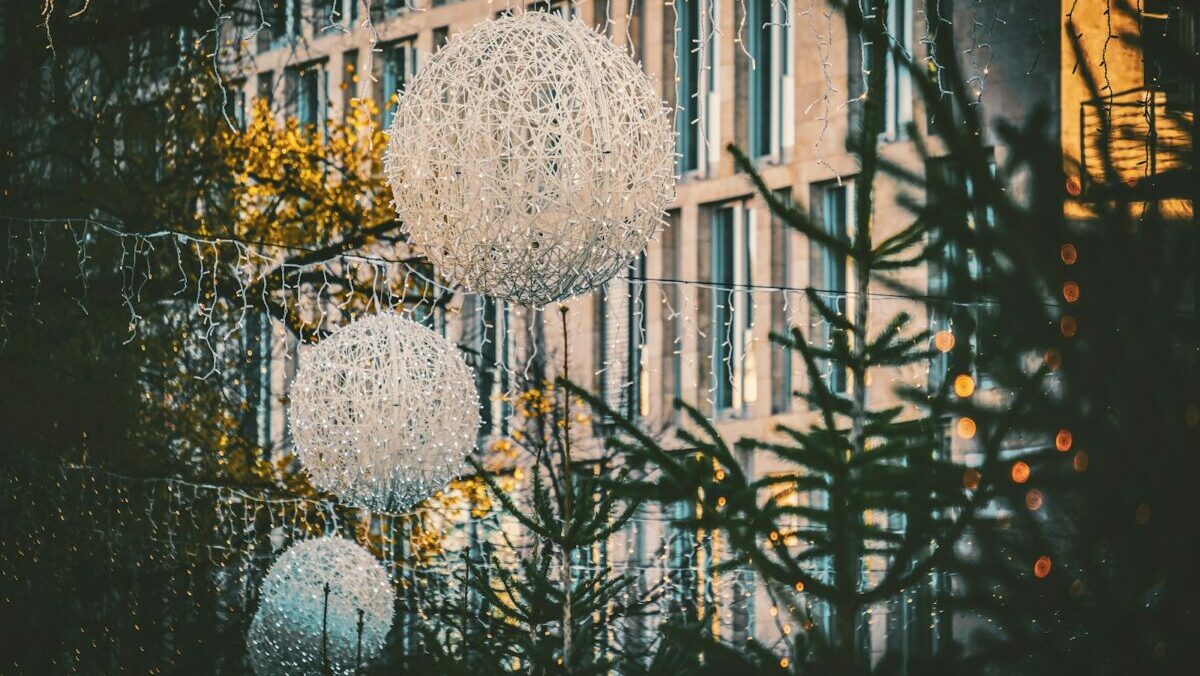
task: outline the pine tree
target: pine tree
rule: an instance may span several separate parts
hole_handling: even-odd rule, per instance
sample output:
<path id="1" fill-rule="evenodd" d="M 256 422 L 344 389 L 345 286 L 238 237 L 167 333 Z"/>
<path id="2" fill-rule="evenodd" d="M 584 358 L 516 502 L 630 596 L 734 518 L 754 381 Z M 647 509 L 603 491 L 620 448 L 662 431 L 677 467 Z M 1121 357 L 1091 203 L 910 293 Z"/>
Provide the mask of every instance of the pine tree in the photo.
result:
<path id="1" fill-rule="evenodd" d="M 612 457 L 588 453 L 582 458 L 579 449 L 588 437 L 588 419 L 569 390 L 550 381 L 526 388 L 513 402 L 519 429 L 499 443 L 525 461 L 499 471 L 473 459 L 478 476 L 484 480 L 504 515 L 519 524 L 521 535 L 473 541 L 454 577 L 460 593 L 447 597 L 439 615 L 425 632 L 425 654 L 415 656 L 405 669 L 431 673 L 482 673 L 581 674 L 637 671 L 646 656 L 641 646 L 623 641 L 622 622 L 644 610 L 632 576 L 621 573 L 593 553 L 636 514 L 639 504 L 621 499 L 610 487 L 623 483 L 625 471 L 609 469 Z M 528 486 L 515 489 L 501 484 L 517 470 L 528 473 Z M 569 345 L 564 344 L 563 378 L 569 378 Z M 568 311 L 562 309 L 564 337 Z"/>
<path id="2" fill-rule="evenodd" d="M 947 439 L 950 417 L 965 389 L 974 387 L 963 351 L 941 364 L 931 328 L 917 326 L 911 311 L 883 318 L 873 304 L 878 290 L 911 297 L 914 311 L 948 312 L 975 298 L 965 257 L 953 253 L 962 224 L 938 210 L 908 203 L 916 217 L 897 232 L 881 233 L 875 219 L 876 180 L 893 177 L 937 193 L 940 203 L 962 203 L 967 195 L 962 179 L 928 184 L 879 158 L 879 142 L 887 69 L 870 68 L 860 114 L 847 145 L 858 158 L 851 233 L 845 238 L 831 232 L 820 219 L 779 198 L 758 175 L 753 164 L 736 145 L 728 148 L 774 215 L 805 236 L 811 246 L 851 263 L 853 280 L 844 296 L 809 287 L 805 297 L 827 328 L 828 344 L 815 332 L 796 327 L 771 339 L 800 355 L 807 373 L 807 388 L 797 394 L 819 415 L 809 429 L 780 425 L 777 440 L 726 440 L 695 406 L 678 401 L 686 420 L 677 437 L 684 450 L 673 452 L 626 421 L 621 426 L 624 437 L 608 440 L 642 470 L 625 490 L 642 500 L 696 503 L 695 515 L 680 525 L 723 533 L 733 553 L 721 568 L 751 567 L 760 577 L 780 614 L 787 613 L 796 630 L 783 650 L 751 641 L 748 646 L 728 646 L 692 633 L 682 639 L 704 654 L 706 669 L 729 660 L 757 668 L 823 673 L 869 672 L 865 614 L 883 603 L 902 605 L 912 600 L 935 622 L 933 606 L 947 595 L 944 574 L 958 565 L 955 547 L 989 501 L 989 484 L 974 480 L 973 470 L 951 460 Z M 967 119 L 956 128 L 965 140 L 979 123 L 961 87 L 954 102 L 941 102 L 934 82 L 890 41 L 885 24 L 886 6 L 865 14 L 857 2 L 844 6 L 847 29 L 862 38 L 871 64 L 899 54 L 947 120 Z M 931 386 L 898 390 L 892 401 L 874 402 L 869 394 L 872 374 L 930 363 Z M 897 281 L 899 272 L 936 264 L 958 283 L 955 297 L 929 297 Z M 738 458 L 750 452 L 772 454 L 787 468 L 766 476 L 748 476 Z M 916 659 L 889 653 L 878 666 L 881 671 L 915 668 Z M 974 169 L 988 157 L 975 142 L 960 159 Z M 918 657 L 932 659 L 937 626 L 921 639 Z M 607 416 L 616 414 L 578 387 L 574 391 Z M 966 315 L 958 326 L 960 342 L 968 345 L 971 323 Z M 982 463 L 989 468 L 997 461 L 989 455 Z"/>

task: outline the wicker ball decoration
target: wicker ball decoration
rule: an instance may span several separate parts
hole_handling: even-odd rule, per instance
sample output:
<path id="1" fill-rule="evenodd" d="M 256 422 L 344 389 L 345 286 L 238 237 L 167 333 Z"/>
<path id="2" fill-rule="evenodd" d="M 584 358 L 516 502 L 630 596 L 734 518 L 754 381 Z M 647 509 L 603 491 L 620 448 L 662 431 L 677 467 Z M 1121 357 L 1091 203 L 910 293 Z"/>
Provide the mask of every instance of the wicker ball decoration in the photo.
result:
<path id="1" fill-rule="evenodd" d="M 270 568 L 261 586 L 259 607 L 253 618 L 248 636 L 249 657 L 256 676 L 289 676 L 297 674 L 355 674 L 381 651 L 393 621 L 395 596 L 385 569 L 378 560 L 362 547 L 350 541 L 331 537 L 303 541 L 286 550 Z"/>
<path id="2" fill-rule="evenodd" d="M 403 511 L 441 489 L 465 469 L 465 456 L 474 446 L 480 418 L 473 374 L 452 343 L 429 329 L 398 314 L 389 312 L 358 319 L 333 333 L 300 358 L 300 368 L 291 390 L 291 429 L 298 457 L 315 487 L 332 493 L 347 504 L 379 511 Z"/>
<path id="3" fill-rule="evenodd" d="M 613 43 L 581 23 L 543 12 L 532 11 L 481 23 L 440 49 L 405 91 L 393 121 L 384 165 L 397 210 L 410 236 L 446 278 L 469 289 L 512 302 L 542 305 L 582 293 L 608 281 L 644 248 L 657 231 L 674 190 L 674 142 L 670 113 L 639 66 Z"/>

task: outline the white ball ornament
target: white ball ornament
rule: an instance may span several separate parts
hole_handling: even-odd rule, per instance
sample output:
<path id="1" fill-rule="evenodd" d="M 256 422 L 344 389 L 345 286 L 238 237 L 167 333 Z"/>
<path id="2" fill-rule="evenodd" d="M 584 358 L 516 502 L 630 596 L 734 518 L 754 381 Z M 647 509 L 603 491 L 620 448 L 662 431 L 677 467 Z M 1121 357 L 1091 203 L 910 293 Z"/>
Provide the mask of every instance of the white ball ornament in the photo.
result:
<path id="1" fill-rule="evenodd" d="M 561 300 L 604 284 L 641 252 L 662 224 L 664 211 L 673 194 L 674 144 L 670 115 L 649 79 L 624 51 L 580 22 L 543 12 L 532 11 L 481 23 L 443 46 L 413 80 L 401 99 L 390 132 L 385 167 L 398 212 L 411 238 L 446 278 L 469 289 L 512 302 L 539 305 Z"/>
<path id="2" fill-rule="evenodd" d="M 337 538 L 321 538 L 301 542 L 286 550 L 270 568 L 261 586 L 259 607 L 251 623 L 248 639 L 250 661 L 256 676 L 285 676 L 315 674 L 355 674 L 380 653 L 393 621 L 395 596 L 385 569 L 375 557 L 355 543 Z"/>
<path id="3" fill-rule="evenodd" d="M 300 357 L 300 367 L 291 389 L 290 423 L 297 455 L 315 487 L 334 494 L 345 504 L 381 511 L 402 511 L 433 494 L 465 470 L 465 458 L 474 445 L 480 420 L 474 377 L 453 344 L 428 328 L 394 313 L 388 312 L 359 319 L 334 332 Z"/>

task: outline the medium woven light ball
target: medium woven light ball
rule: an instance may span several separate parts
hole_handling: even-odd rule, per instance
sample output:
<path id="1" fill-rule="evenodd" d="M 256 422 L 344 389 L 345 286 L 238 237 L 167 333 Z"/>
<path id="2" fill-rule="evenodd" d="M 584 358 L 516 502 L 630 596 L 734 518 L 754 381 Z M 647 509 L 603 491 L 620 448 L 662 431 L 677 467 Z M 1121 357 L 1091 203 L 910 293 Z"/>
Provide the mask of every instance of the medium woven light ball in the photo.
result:
<path id="1" fill-rule="evenodd" d="M 355 543 L 337 538 L 322 538 L 300 542 L 285 551 L 270 568 L 260 588 L 260 602 L 248 635 L 249 659 L 257 676 L 289 676 L 301 674 L 355 674 L 381 651 L 393 621 L 395 595 L 385 569 L 375 557 Z M 359 626 L 361 613 L 361 643 Z"/>
<path id="2" fill-rule="evenodd" d="M 407 87 L 393 121 L 384 164 L 397 210 L 409 235 L 445 278 L 466 288 L 512 302 L 541 305 L 571 297 L 605 283 L 645 248 L 664 220 L 664 210 L 673 195 L 674 142 L 669 112 L 638 65 L 612 42 L 580 23 L 543 12 L 532 11 L 481 23 L 443 46 Z"/>
<path id="3" fill-rule="evenodd" d="M 297 455 L 315 487 L 335 494 L 343 503 L 379 511 L 401 511 L 434 494 L 465 469 L 465 455 L 473 448 L 480 420 L 474 376 L 452 343 L 426 327 L 392 312 L 361 318 L 336 331 L 300 357 L 300 367 L 291 390 L 291 428 Z"/>

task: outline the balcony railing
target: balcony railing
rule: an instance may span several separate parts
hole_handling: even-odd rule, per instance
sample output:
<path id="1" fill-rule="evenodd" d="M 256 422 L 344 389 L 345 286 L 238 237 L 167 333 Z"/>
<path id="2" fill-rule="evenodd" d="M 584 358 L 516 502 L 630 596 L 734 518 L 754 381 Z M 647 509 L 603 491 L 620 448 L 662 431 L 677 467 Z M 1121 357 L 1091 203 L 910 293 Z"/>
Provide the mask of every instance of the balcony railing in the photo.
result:
<path id="1" fill-rule="evenodd" d="M 1096 189 L 1121 183 L 1160 198 L 1190 196 L 1189 173 L 1194 168 L 1193 141 L 1196 108 L 1194 93 L 1184 88 L 1159 85 L 1132 89 L 1092 99 L 1081 104 L 1080 115 L 1081 142 L 1080 147 L 1081 174 L 1086 195 L 1095 193 Z"/>

